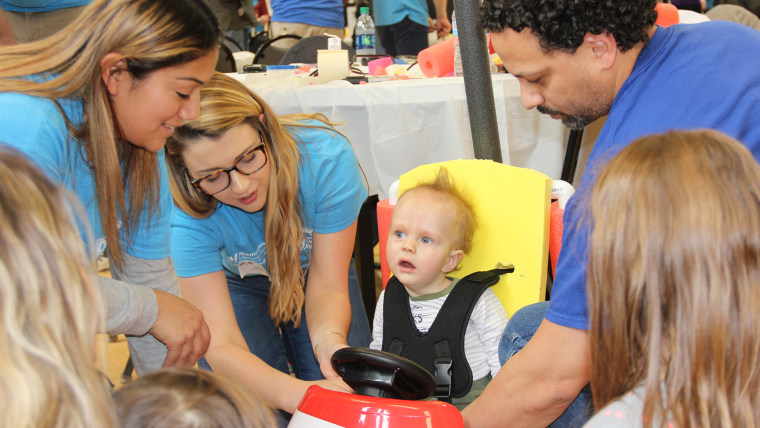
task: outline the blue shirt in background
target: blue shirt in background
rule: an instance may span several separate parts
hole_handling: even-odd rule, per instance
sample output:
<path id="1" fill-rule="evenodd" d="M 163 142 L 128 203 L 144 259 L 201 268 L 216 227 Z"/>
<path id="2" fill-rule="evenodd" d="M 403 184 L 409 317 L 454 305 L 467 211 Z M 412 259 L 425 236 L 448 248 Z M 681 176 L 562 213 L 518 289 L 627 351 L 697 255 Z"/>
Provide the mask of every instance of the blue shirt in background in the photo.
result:
<path id="1" fill-rule="evenodd" d="M 272 11 L 271 22 L 282 22 L 301 23 L 320 27 L 341 28 L 345 27 L 343 0 L 272 0 L 271 5 Z"/>
<path id="2" fill-rule="evenodd" d="M 401 22 L 407 15 L 414 22 L 424 26 L 428 27 L 429 12 L 426 0 L 399 0 L 395 1 L 387 0 L 375 1 L 373 6 L 374 18 L 374 22 L 376 26 L 387 26 Z"/>

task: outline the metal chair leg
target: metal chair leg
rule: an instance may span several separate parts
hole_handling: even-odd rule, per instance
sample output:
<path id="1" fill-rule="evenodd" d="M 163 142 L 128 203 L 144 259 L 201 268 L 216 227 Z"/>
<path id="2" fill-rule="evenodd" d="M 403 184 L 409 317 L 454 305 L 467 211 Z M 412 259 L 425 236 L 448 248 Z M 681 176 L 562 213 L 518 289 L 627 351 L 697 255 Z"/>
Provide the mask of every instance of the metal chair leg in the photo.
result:
<path id="1" fill-rule="evenodd" d="M 134 370 L 134 366 L 130 356 L 130 358 L 127 361 L 126 365 L 123 372 L 122 371 L 121 379 L 121 383 L 124 384 L 131 382 L 132 378 L 132 374 Z"/>

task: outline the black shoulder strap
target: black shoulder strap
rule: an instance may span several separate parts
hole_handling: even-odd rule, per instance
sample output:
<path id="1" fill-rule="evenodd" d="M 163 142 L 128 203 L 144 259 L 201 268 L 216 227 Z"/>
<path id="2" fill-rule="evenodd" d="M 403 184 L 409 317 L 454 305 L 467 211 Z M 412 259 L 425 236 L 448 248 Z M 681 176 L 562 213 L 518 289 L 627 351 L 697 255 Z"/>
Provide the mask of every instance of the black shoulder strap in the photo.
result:
<path id="1" fill-rule="evenodd" d="M 409 306 L 409 296 L 402 284 L 393 277 L 386 287 L 384 300 L 383 343 L 383 350 L 404 356 L 420 364 L 433 374 L 436 379 L 437 386 L 436 397 L 449 402 L 451 397 L 462 397 L 468 392 L 472 384 L 472 373 L 467 362 L 464 350 L 464 338 L 469 319 L 475 305 L 485 289 L 499 281 L 500 274 L 514 271 L 510 268 L 473 273 L 459 280 L 447 298 L 428 332 L 423 334 L 418 331 L 414 323 Z"/>
<path id="2" fill-rule="evenodd" d="M 485 290 L 499 281 L 499 275 L 513 271 L 512 268 L 475 272 L 460 279 L 442 307 L 434 323 L 428 333 L 432 337 L 442 339 L 432 345 L 435 355 L 437 373 L 435 374 L 438 386 L 437 390 L 438 398 L 449 402 L 450 397 L 462 397 L 470 390 L 472 383 L 472 372 L 466 359 L 464 342 L 466 329 L 471 315 L 478 300 Z M 439 380 L 445 381 L 450 378 L 449 385 L 438 383 Z M 440 372 L 447 369 L 450 375 L 446 377 L 446 372 Z"/>
<path id="3" fill-rule="evenodd" d="M 406 343 L 410 337 L 421 337 L 422 335 L 417 329 L 414 324 L 408 302 L 409 298 L 409 294 L 404 287 L 396 277 L 392 276 L 388 282 L 385 289 L 383 311 L 383 337 L 382 350 L 399 355 L 404 355 L 404 350 Z"/>

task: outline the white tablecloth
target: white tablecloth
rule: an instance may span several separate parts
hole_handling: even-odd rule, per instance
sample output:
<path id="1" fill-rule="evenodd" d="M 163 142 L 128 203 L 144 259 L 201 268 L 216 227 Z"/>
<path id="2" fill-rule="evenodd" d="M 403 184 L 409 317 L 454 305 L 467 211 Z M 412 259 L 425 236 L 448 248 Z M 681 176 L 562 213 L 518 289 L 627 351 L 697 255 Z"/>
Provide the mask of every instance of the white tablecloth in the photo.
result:
<path id="1" fill-rule="evenodd" d="M 419 165 L 455 159 L 474 158 L 463 78 L 459 77 L 378 82 L 356 85 L 341 80 L 319 85 L 309 84 L 310 78 L 291 78 L 274 79 L 255 74 L 233 75 L 266 100 L 277 114 L 306 113 L 322 113 L 335 122 L 343 122 L 336 128 L 350 140 L 367 180 L 370 194 L 378 194 L 381 200 L 387 196 L 389 186 L 403 173 Z M 567 132 L 560 122 L 534 110 L 528 111 L 522 107 L 518 81 L 511 74 L 492 75 L 497 119 L 504 163 L 538 170 L 557 180 L 560 176 L 567 138 Z"/>

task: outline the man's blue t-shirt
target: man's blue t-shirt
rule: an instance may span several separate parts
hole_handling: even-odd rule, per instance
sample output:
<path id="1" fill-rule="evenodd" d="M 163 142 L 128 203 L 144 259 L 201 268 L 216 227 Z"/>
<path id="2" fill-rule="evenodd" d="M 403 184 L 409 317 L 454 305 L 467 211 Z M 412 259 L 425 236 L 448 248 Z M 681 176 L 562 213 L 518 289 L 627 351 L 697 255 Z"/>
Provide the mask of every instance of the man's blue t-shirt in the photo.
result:
<path id="1" fill-rule="evenodd" d="M 344 9 L 342 0 L 271 0 L 272 14 L 271 21 L 276 22 L 282 22 L 301 23 L 320 27 L 341 28 L 345 28 Z"/>
<path id="2" fill-rule="evenodd" d="M 302 208 L 303 230 L 303 241 L 301 249 L 301 268 L 308 266 L 312 245 L 312 236 L 314 232 L 323 234 L 341 231 L 356 221 L 361 207 L 368 195 L 354 152 L 347 140 L 335 132 L 321 128 L 309 128 L 293 127 L 301 157 L 299 164 L 299 199 Z M 174 210 L 171 234 L 171 252 L 179 277 L 191 277 L 225 269 L 242 276 L 268 272 L 266 259 L 264 210 L 254 213 L 250 213 L 221 203 L 210 217 L 203 219 L 196 219 L 178 209 Z M 310 125 L 320 125 L 319 121 L 311 121 Z"/>
<path id="3" fill-rule="evenodd" d="M 752 153 L 756 159 L 760 159 L 760 31 L 734 23 L 714 21 L 698 24 L 684 24 L 658 29 L 641 52 L 630 75 L 616 96 L 605 124 L 593 148 L 578 190 L 568 203 L 564 216 L 564 233 L 550 305 L 545 317 L 553 323 L 577 329 L 589 329 L 586 290 L 588 228 L 577 226 L 583 217 L 587 197 L 601 170 L 610 158 L 636 139 L 645 135 L 673 130 L 714 129 L 721 131 L 743 143 Z"/>
<path id="4" fill-rule="evenodd" d="M 425 0 L 404 0 L 392 1 L 384 0 L 386 1 L 375 2 L 373 8 L 375 26 L 387 26 L 395 24 L 402 21 L 408 15 L 410 20 L 426 27 L 428 26 L 428 19 L 429 15 L 428 6 Z"/>
<path id="5" fill-rule="evenodd" d="M 107 245 L 102 230 L 93 174 L 83 154 L 84 146 L 70 135 L 63 118 L 53 102 L 49 99 L 16 93 L 0 93 L 0 143 L 14 147 L 23 152 L 53 180 L 73 192 L 84 206 L 97 248 L 100 255 Z M 160 176 L 158 208 L 147 223 L 147 202 L 141 218 L 140 227 L 133 231 L 131 242 L 127 239 L 123 226 L 121 230 L 121 245 L 127 253 L 138 258 L 153 260 L 169 257 L 169 239 L 170 217 L 173 205 L 168 183 L 168 177 L 163 152 L 159 150 L 156 160 Z M 82 124 L 82 101 L 61 99 L 59 102 L 64 112 L 75 127 Z"/>

